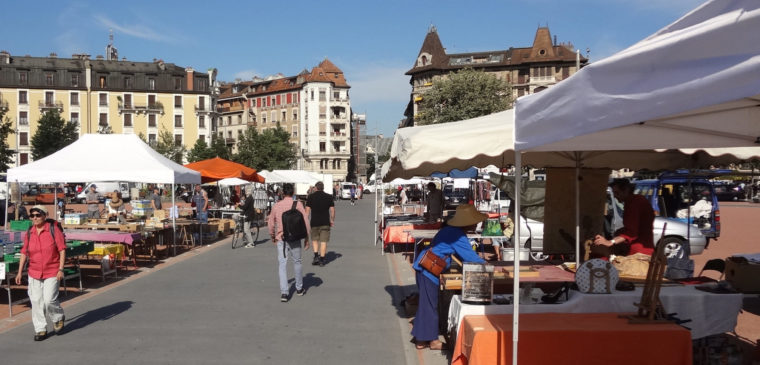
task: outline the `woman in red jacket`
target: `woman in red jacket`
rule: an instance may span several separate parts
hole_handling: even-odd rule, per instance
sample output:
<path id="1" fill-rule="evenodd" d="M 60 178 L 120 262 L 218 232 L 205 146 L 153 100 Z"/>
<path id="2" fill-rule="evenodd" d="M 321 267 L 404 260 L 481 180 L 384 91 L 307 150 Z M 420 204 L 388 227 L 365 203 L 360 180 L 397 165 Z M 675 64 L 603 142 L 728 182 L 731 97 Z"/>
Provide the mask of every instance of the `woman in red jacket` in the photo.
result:
<path id="1" fill-rule="evenodd" d="M 32 307 L 32 318 L 35 331 L 34 341 L 41 341 L 47 337 L 47 316 L 54 324 L 54 328 L 57 334 L 62 333 L 65 319 L 63 309 L 58 301 L 59 283 L 63 278 L 63 271 L 66 249 L 63 233 L 56 224 L 46 222 L 47 211 L 44 206 L 38 205 L 31 208 L 29 215 L 32 219 L 33 225 L 28 231 L 22 247 L 18 273 L 15 279 L 17 285 L 21 285 L 22 273 L 27 258 L 29 262 L 28 271 L 28 293 Z"/>

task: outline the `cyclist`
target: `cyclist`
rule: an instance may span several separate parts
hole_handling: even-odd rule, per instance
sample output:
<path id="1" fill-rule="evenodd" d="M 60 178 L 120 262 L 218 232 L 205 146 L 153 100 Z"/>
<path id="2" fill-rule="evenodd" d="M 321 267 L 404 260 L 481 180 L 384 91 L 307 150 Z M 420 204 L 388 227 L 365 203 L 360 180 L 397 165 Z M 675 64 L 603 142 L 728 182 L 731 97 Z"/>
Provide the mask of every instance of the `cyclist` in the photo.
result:
<path id="1" fill-rule="evenodd" d="M 243 233 L 245 234 L 245 239 L 248 243 L 243 247 L 255 247 L 255 243 L 252 236 L 251 229 L 251 225 L 255 217 L 254 200 L 252 192 L 253 187 L 250 183 L 246 188 L 246 197 L 243 203 L 238 202 L 237 205 L 241 206 L 242 212 L 245 216 Z"/>

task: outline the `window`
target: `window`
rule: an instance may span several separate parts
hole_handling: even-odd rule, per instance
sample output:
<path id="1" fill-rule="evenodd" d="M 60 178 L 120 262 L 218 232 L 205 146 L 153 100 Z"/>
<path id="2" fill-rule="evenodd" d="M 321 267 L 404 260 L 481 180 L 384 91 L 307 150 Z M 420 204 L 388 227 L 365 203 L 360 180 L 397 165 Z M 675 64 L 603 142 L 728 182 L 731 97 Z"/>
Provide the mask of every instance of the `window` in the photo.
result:
<path id="1" fill-rule="evenodd" d="M 51 73 L 46 73 L 45 76 L 45 82 L 46 86 L 53 86 L 54 84 L 54 75 Z"/>
<path id="2" fill-rule="evenodd" d="M 201 134 L 199 136 L 199 140 L 205 141 L 206 138 L 205 135 Z"/>
<path id="3" fill-rule="evenodd" d="M 320 142 L 319 145 L 319 151 L 322 152 L 326 152 L 326 142 Z"/>
<path id="4" fill-rule="evenodd" d="M 276 123 L 277 121 L 276 117 L 277 115 L 275 111 L 271 111 L 271 123 Z"/>
<path id="5" fill-rule="evenodd" d="M 74 87 L 79 87 L 79 74 L 72 74 L 71 77 L 71 86 Z"/>
<path id="6" fill-rule="evenodd" d="M 292 125 L 292 137 L 297 137 L 298 135 L 298 126 L 294 125 L 293 127 Z"/>
<path id="7" fill-rule="evenodd" d="M 326 101 L 326 91 L 324 90 L 320 90 L 319 93 L 319 101 Z"/>
<path id="8" fill-rule="evenodd" d="M 232 118 L 233 117 L 229 116 L 227 118 L 227 125 L 232 125 Z"/>
<path id="9" fill-rule="evenodd" d="M 73 112 L 71 113 L 71 117 L 70 119 L 72 123 L 79 123 L 79 113 L 77 112 Z"/>
<path id="10" fill-rule="evenodd" d="M 28 154 L 29 153 L 20 153 L 20 165 L 23 165 L 28 164 L 29 159 Z"/>
<path id="11" fill-rule="evenodd" d="M 174 104 L 175 108 L 181 108 L 182 106 L 182 96 L 178 95 L 174 97 Z"/>
<path id="12" fill-rule="evenodd" d="M 108 114 L 106 113 L 100 113 L 99 116 L 99 125 L 102 126 L 107 126 L 108 124 Z"/>
<path id="13" fill-rule="evenodd" d="M 106 80 L 106 76 L 100 76 L 99 78 L 99 82 L 100 88 L 105 88 L 107 85 Z"/>
<path id="14" fill-rule="evenodd" d="M 182 116 L 180 115 L 175 115 L 174 118 L 174 124 L 175 128 L 182 128 Z"/>
<path id="15" fill-rule="evenodd" d="M 199 128 L 205 128 L 205 117 L 203 116 L 199 116 Z"/>
<path id="16" fill-rule="evenodd" d="M 284 122 L 286 121 L 286 111 L 284 110 L 280 113 L 282 114 L 281 117 L 281 121 Z"/>
<path id="17" fill-rule="evenodd" d="M 79 104 L 79 93 L 75 92 L 74 92 L 70 94 L 70 101 L 72 106 L 80 105 Z"/>
<path id="18" fill-rule="evenodd" d="M 181 90 L 182 86 L 181 82 L 181 78 L 175 78 L 174 81 L 174 89 L 177 90 Z"/>
<path id="19" fill-rule="evenodd" d="M 156 96 L 154 95 L 148 95 L 148 104 L 149 108 L 155 108 L 156 106 Z"/>
<path id="20" fill-rule="evenodd" d="M 20 71 L 19 74 L 19 83 L 22 85 L 26 85 L 28 81 L 27 82 L 28 78 L 27 79 L 28 74 L 27 71 Z"/>
<path id="21" fill-rule="evenodd" d="M 124 79 L 124 88 L 127 89 L 132 89 L 132 77 L 130 76 L 125 76 Z"/>
<path id="22" fill-rule="evenodd" d="M 243 138 L 242 137 L 243 132 L 242 130 L 238 130 L 237 133 L 238 140 L 239 139 Z"/>
<path id="23" fill-rule="evenodd" d="M 28 132 L 20 132 L 19 135 L 19 145 L 22 146 L 27 146 L 28 144 Z"/>
<path id="24" fill-rule="evenodd" d="M 155 79 L 151 78 L 148 79 L 148 84 L 149 90 L 155 90 Z"/>
<path id="25" fill-rule="evenodd" d="M 130 113 L 125 113 L 124 116 L 124 126 L 127 127 L 132 127 L 132 114 Z"/>
<path id="26" fill-rule="evenodd" d="M 27 104 L 28 102 L 27 95 L 27 91 L 23 90 L 20 90 L 18 96 L 19 94 L 18 100 L 19 98 L 19 104 Z"/>
<path id="27" fill-rule="evenodd" d="M 107 106 L 108 104 L 107 94 L 105 93 L 100 93 L 99 96 L 99 105 L 102 106 Z"/>
<path id="28" fill-rule="evenodd" d="M 132 108 L 132 95 L 130 94 L 124 94 L 123 99 L 124 97 L 124 107 L 130 109 Z"/>
<path id="29" fill-rule="evenodd" d="M 19 114 L 19 125 L 28 125 L 28 112 L 24 111 L 20 111 Z"/>
<path id="30" fill-rule="evenodd" d="M 228 138 L 231 139 L 232 139 L 232 131 L 228 131 Z"/>
<path id="31" fill-rule="evenodd" d="M 205 109 L 205 97 L 201 96 L 199 98 L 199 105 L 198 109 L 202 111 L 206 110 Z"/>
<path id="32" fill-rule="evenodd" d="M 178 146 L 182 145 L 182 134 L 176 134 L 174 135 L 175 145 Z"/>
<path id="33" fill-rule="evenodd" d="M 155 145 L 156 143 L 156 134 L 148 134 L 148 141 L 150 145 Z"/>
<path id="34" fill-rule="evenodd" d="M 148 117 L 148 127 L 156 127 L 156 115 L 154 114 L 149 114 Z"/>
<path id="35" fill-rule="evenodd" d="M 242 124 L 242 115 L 238 115 L 237 118 L 237 123 L 238 125 Z"/>
<path id="36" fill-rule="evenodd" d="M 338 91 L 334 91 L 333 94 L 333 100 L 340 100 L 340 92 Z"/>
<path id="37" fill-rule="evenodd" d="M 268 113 L 264 112 L 262 114 L 262 124 L 266 124 L 267 122 L 267 114 Z"/>
<path id="38" fill-rule="evenodd" d="M 293 121 L 297 121 L 298 119 L 298 114 L 297 110 L 294 109 L 292 114 L 292 119 Z"/>
<path id="39" fill-rule="evenodd" d="M 45 92 L 45 102 L 46 106 L 53 106 L 54 104 L 54 93 L 52 92 Z"/>
<path id="40" fill-rule="evenodd" d="M 312 101 L 314 101 L 314 91 L 312 90 L 310 90 L 310 96 Z"/>
<path id="41" fill-rule="evenodd" d="M 320 106 L 319 115 L 319 119 L 326 119 L 326 107 L 324 106 Z"/>

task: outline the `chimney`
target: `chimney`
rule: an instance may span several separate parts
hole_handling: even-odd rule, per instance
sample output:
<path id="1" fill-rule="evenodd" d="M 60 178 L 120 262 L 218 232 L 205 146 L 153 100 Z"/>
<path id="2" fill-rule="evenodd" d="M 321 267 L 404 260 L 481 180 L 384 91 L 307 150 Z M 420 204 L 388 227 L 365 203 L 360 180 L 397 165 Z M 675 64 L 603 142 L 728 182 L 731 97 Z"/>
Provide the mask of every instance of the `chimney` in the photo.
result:
<path id="1" fill-rule="evenodd" d="M 50 58 L 57 58 L 57 53 L 53 52 L 52 51 L 49 55 Z"/>
<path id="2" fill-rule="evenodd" d="M 10 62 L 10 53 L 7 51 L 3 50 L 1 51 L 0 52 L 0 64 L 9 64 Z"/>
<path id="3" fill-rule="evenodd" d="M 163 60 L 161 59 L 160 58 L 157 62 L 159 69 L 164 70 L 165 70 L 165 64 Z"/>
<path id="4" fill-rule="evenodd" d="M 189 67 L 185 69 L 186 73 L 186 80 L 187 90 L 189 91 L 193 91 L 194 81 L 194 71 L 192 67 Z"/>

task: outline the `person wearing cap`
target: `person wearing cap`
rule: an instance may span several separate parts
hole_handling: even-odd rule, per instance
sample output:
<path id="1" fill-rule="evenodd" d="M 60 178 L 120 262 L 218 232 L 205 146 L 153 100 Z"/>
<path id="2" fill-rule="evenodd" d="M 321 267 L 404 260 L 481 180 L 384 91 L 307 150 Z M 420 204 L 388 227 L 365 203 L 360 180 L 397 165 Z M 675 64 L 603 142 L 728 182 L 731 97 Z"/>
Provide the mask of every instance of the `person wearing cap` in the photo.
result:
<path id="1" fill-rule="evenodd" d="M 21 251 L 21 257 L 19 263 L 19 270 L 15 278 L 16 285 L 21 285 L 22 270 L 28 259 L 28 293 L 32 308 L 32 319 L 35 332 L 34 341 L 44 340 L 47 336 L 47 321 L 48 317 L 53 323 L 56 334 L 62 334 L 65 318 L 63 309 L 58 301 L 59 283 L 64 277 L 63 269 L 66 257 L 66 248 L 63 233 L 57 225 L 46 222 L 47 212 L 45 206 L 37 205 L 30 209 L 30 216 L 34 225 L 28 230 Z"/>
<path id="2" fill-rule="evenodd" d="M 93 218 L 95 219 L 100 218 L 99 204 L 98 195 L 96 191 L 97 187 L 95 184 L 90 185 L 90 190 L 86 194 L 86 200 L 87 206 L 88 218 Z"/>
<path id="3" fill-rule="evenodd" d="M 447 264 L 446 268 L 450 267 L 451 255 L 457 255 L 463 262 L 486 263 L 473 249 L 465 233 L 474 230 L 477 224 L 486 220 L 489 215 L 481 213 L 471 204 L 463 204 L 457 207 L 454 217 L 447 221 L 446 225 L 435 235 L 430 246 L 426 248 L 419 253 L 413 265 L 419 294 L 419 303 L 416 315 L 414 319 L 412 333 L 417 349 L 422 349 L 428 347 L 433 350 L 440 350 L 444 347 L 439 339 L 438 296 L 439 278 L 419 265 L 420 261 L 428 249 L 439 257 L 445 258 Z"/>

